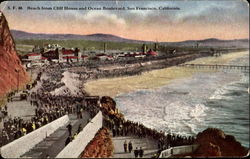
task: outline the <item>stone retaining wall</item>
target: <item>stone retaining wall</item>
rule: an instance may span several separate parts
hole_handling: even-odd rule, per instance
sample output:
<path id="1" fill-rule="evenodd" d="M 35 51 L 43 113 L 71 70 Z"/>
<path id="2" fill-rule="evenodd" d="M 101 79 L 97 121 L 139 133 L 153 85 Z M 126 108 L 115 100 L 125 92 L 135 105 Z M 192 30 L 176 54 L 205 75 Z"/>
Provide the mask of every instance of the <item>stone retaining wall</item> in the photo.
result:
<path id="1" fill-rule="evenodd" d="M 55 132 L 56 130 L 65 125 L 69 122 L 69 117 L 68 115 L 64 115 L 64 116 L 56 120 L 41 127 L 36 130 L 31 132 L 26 135 L 21 137 L 22 138 L 17 139 L 10 143 L 1 147 L 0 152 L 1 150 L 1 155 L 5 158 L 18 158 L 22 155 L 27 152 L 31 149 L 36 145 L 42 141 L 48 136 Z"/>
<path id="2" fill-rule="evenodd" d="M 166 158 L 170 157 L 174 155 L 186 154 L 194 152 L 198 147 L 200 145 L 185 145 L 187 146 L 182 146 L 172 147 L 161 152 L 160 156 L 158 157 L 161 158 Z"/>
<path id="3" fill-rule="evenodd" d="M 57 158 L 78 158 L 91 140 L 95 137 L 96 134 L 103 125 L 103 118 L 102 113 L 100 110 L 99 113 L 90 121 L 76 137 L 73 141 L 68 144 L 56 157 Z"/>

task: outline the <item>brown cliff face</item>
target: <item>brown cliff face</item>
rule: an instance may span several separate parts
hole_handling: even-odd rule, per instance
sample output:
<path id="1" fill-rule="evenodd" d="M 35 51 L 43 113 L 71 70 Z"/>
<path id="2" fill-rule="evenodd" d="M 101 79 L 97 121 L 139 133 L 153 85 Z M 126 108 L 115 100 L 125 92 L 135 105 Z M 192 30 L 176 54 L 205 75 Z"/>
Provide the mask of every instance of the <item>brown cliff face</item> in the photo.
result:
<path id="1" fill-rule="evenodd" d="M 89 143 L 83 152 L 81 156 L 81 158 L 108 158 L 112 157 L 114 148 L 111 137 L 109 133 L 107 128 L 102 128 L 96 135 L 93 140 Z"/>
<path id="2" fill-rule="evenodd" d="M 16 50 L 14 41 L 9 30 L 8 23 L 5 17 L 1 11 L 0 14 L 0 97 L 2 96 L 8 92 L 14 89 L 17 89 L 18 83 L 18 78 L 19 80 L 19 88 L 28 81 L 28 77 L 26 72 L 24 68 L 22 67 L 20 59 L 18 58 Z"/>
<path id="3" fill-rule="evenodd" d="M 212 156 L 216 157 L 221 156 L 239 157 L 246 156 L 248 152 L 247 149 L 242 146 L 234 137 L 235 136 L 227 135 L 222 131 L 222 130 L 214 128 L 209 128 L 198 134 L 196 139 L 196 143 L 200 145 L 196 152 L 195 152 L 194 156 L 201 156 L 205 157 Z"/>

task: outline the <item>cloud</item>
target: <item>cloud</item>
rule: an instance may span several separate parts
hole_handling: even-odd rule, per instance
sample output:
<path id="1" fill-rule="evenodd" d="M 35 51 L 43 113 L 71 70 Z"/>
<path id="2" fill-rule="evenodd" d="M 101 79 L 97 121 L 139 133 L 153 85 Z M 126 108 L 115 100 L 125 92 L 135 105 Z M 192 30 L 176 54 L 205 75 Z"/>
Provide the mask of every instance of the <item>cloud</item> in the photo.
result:
<path id="1" fill-rule="evenodd" d="M 249 16 L 248 11 L 249 13 L 249 8 L 240 1 L 234 1 L 222 2 L 218 1 L 214 2 L 215 1 L 209 2 L 209 3 L 205 1 L 202 7 L 202 3 L 191 11 L 187 9 L 183 11 L 178 14 L 176 14 L 176 20 L 174 21 L 181 23 L 187 23 L 191 24 L 193 23 L 222 25 L 224 24 L 241 23 L 248 22 Z"/>
<path id="2" fill-rule="evenodd" d="M 181 10 L 149 11 L 127 11 L 120 11 L 100 10 L 96 11 L 92 10 L 79 10 L 49 11 L 29 11 L 24 9 L 23 11 L 9 11 L 5 9 L 4 14 L 8 19 L 10 27 L 13 28 L 31 32 L 60 33 L 91 34 L 99 32 L 113 34 L 126 37 L 145 39 L 156 38 L 164 40 L 164 39 L 183 40 L 193 38 L 204 38 L 212 36 L 225 38 L 244 37 L 248 36 L 249 30 L 249 5 L 243 1 L 238 0 L 222 1 L 217 0 L 215 1 L 158 1 L 153 2 L 147 1 L 121 1 L 117 3 L 114 1 L 90 1 L 79 1 L 75 2 L 65 1 L 20 2 L 14 3 L 9 0 L 8 5 L 21 5 L 25 8 L 28 6 L 59 6 L 82 7 L 87 6 L 96 7 L 100 7 L 104 6 L 109 7 L 157 7 L 179 7 Z M 4 7 L 3 3 L 1 3 L 0 8 Z"/>
<path id="3" fill-rule="evenodd" d="M 103 25 L 108 26 L 120 27 L 124 27 L 126 25 L 126 21 L 122 18 L 118 17 L 116 14 L 110 13 L 103 11 L 89 11 L 86 15 L 82 16 L 81 21 L 82 21 L 90 25 L 103 26 Z"/>

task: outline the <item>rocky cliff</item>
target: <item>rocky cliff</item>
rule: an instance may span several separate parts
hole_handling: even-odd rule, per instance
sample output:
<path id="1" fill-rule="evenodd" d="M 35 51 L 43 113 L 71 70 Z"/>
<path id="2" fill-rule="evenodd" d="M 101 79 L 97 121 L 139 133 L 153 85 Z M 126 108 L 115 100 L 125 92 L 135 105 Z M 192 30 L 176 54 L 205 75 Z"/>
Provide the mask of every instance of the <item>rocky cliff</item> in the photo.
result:
<path id="1" fill-rule="evenodd" d="M 107 128 L 102 128 L 97 134 L 93 140 L 88 144 L 81 156 L 81 158 L 108 158 L 112 157 L 113 152 L 114 148 L 111 138 L 110 134 L 109 133 Z"/>
<path id="2" fill-rule="evenodd" d="M 14 41 L 9 29 L 8 23 L 5 17 L 1 11 L 0 12 L 0 97 L 11 90 L 15 89 L 19 86 L 19 87 L 29 80 L 26 72 L 24 68 L 22 67 L 21 62 L 17 54 Z"/>
<path id="3" fill-rule="evenodd" d="M 239 157 L 246 156 L 248 152 L 248 150 L 244 147 L 237 141 L 236 141 L 235 137 L 230 135 L 226 135 L 222 130 L 214 128 L 209 128 L 197 134 L 196 143 L 200 145 L 196 152 L 194 153 L 193 157 L 209 157 L 213 156 L 216 157 L 222 156 L 225 157 Z"/>

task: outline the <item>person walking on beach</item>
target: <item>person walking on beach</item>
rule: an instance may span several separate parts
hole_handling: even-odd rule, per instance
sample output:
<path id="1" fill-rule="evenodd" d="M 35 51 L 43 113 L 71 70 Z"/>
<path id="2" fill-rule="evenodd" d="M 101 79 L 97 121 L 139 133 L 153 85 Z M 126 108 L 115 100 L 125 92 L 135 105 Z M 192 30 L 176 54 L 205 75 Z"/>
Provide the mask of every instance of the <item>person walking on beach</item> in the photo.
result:
<path id="1" fill-rule="evenodd" d="M 133 149 L 132 143 L 133 142 L 129 141 L 128 150 L 129 148 L 129 152 L 130 154 Z"/>
<path id="2" fill-rule="evenodd" d="M 139 153 L 139 151 L 137 147 L 136 148 L 134 151 L 135 158 L 137 158 Z"/>
<path id="3" fill-rule="evenodd" d="M 124 152 L 127 153 L 127 141 L 125 139 L 124 146 Z"/>
<path id="4" fill-rule="evenodd" d="M 144 149 L 143 151 L 142 147 L 140 147 L 139 154 L 140 158 L 142 158 L 144 153 Z"/>

